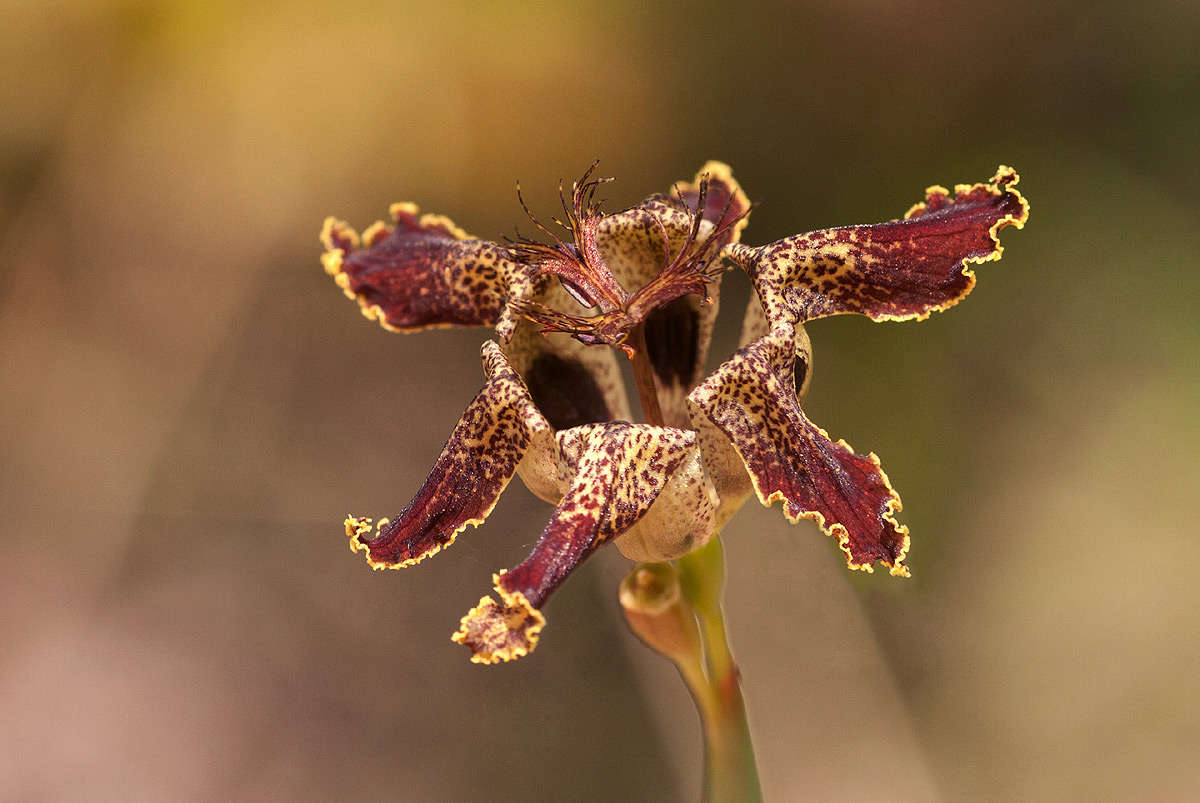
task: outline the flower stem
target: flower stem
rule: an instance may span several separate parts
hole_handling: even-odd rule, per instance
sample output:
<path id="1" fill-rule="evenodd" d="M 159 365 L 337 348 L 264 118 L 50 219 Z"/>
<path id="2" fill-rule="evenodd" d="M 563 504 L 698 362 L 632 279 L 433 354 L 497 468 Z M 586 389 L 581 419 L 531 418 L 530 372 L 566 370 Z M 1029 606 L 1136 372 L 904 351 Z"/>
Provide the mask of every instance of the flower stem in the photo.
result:
<path id="1" fill-rule="evenodd" d="M 693 691 L 699 705 L 704 723 L 706 750 L 705 788 L 704 799 L 710 803 L 724 803 L 728 801 L 761 801 L 762 797 L 751 736 L 740 686 L 740 673 L 728 644 L 721 601 L 724 578 L 723 550 L 718 536 L 714 536 L 706 546 L 681 558 L 678 562 L 683 593 L 692 606 L 699 621 L 705 647 L 708 693 L 701 695 Z"/>
<path id="2" fill-rule="evenodd" d="M 723 550 L 719 537 L 715 534 L 705 546 L 678 559 L 679 581 L 683 594 L 700 627 L 701 647 L 696 655 L 665 655 L 676 664 L 697 705 L 703 724 L 705 744 L 704 800 L 708 803 L 754 803 L 762 799 L 753 745 L 740 686 L 740 673 L 728 643 L 721 600 L 725 576 Z M 643 325 L 639 324 L 630 332 L 629 343 L 633 347 L 632 367 L 644 415 L 649 424 L 665 426 L 654 382 Z"/>

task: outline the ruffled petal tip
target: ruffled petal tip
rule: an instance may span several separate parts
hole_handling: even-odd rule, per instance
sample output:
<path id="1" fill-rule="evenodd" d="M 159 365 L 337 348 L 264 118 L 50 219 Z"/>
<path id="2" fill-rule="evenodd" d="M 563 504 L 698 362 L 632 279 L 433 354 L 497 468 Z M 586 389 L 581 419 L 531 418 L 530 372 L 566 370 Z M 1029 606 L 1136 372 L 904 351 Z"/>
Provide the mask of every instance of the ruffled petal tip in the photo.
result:
<path id="1" fill-rule="evenodd" d="M 460 627 L 451 637 L 452 641 L 468 647 L 472 653 L 470 660 L 475 663 L 490 664 L 515 660 L 530 653 L 535 649 L 546 620 L 543 614 L 532 606 L 521 592 L 504 589 L 500 584 L 501 572 L 493 577 L 502 602 L 498 604 L 492 597 L 486 596 L 462 618 Z"/>
<path id="2" fill-rule="evenodd" d="M 922 320 L 961 301 L 975 286 L 975 275 L 969 265 L 998 260 L 1004 252 L 997 234 L 1005 227 L 1023 228 L 1029 213 L 1029 204 L 1015 187 L 1020 178 L 1012 168 L 1002 165 L 990 182 L 957 185 L 953 196 L 941 186 L 927 188 L 924 201 L 910 208 L 903 219 L 877 224 L 832 228 L 789 237 L 755 249 L 734 243 L 723 254 L 749 273 L 771 324 L 802 322 L 830 315 L 850 313 L 865 315 L 876 321 Z"/>
<path id="3" fill-rule="evenodd" d="M 507 250 L 498 244 L 473 238 L 443 215 L 421 214 L 415 204 L 401 203 L 391 206 L 392 223 L 377 221 L 360 235 L 344 221 L 327 217 L 319 237 L 325 249 L 320 261 L 348 297 L 358 302 L 363 315 L 392 331 L 414 331 L 435 327 L 496 325 L 509 295 L 527 295 L 531 289 L 527 267 L 513 263 Z"/>

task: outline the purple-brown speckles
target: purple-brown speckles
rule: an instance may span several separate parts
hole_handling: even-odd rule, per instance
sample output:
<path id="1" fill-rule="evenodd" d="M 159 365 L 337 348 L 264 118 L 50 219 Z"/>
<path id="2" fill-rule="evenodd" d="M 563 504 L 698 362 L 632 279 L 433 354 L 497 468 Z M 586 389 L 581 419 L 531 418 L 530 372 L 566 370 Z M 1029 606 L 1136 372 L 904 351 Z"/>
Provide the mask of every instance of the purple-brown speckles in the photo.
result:
<path id="1" fill-rule="evenodd" d="M 486 518 L 534 439 L 548 439 L 552 429 L 533 404 L 522 380 L 512 369 L 496 344 L 488 341 L 482 349 L 488 381 L 463 414 L 423 486 L 405 509 L 391 520 L 381 524 L 374 537 L 352 534 L 352 548 L 366 548 L 370 563 L 377 568 L 398 568 L 416 563 L 449 545 L 467 524 L 479 525 Z"/>
<path id="2" fill-rule="evenodd" d="M 508 299 L 532 294 L 538 284 L 527 267 L 512 260 L 508 251 L 495 243 L 468 237 L 455 229 L 447 219 L 436 216 L 417 217 L 416 207 L 402 204 L 393 208 L 394 225 L 376 224 L 370 228 L 363 248 L 358 246 L 358 237 L 347 224 L 330 218 L 321 237 L 327 249 L 322 261 L 348 296 L 357 300 L 367 316 L 376 317 L 388 328 L 405 331 L 448 325 L 497 325 Z"/>
<path id="3" fill-rule="evenodd" d="M 860 456 L 809 421 L 799 405 L 811 376 L 812 352 L 802 322 L 827 315 L 856 312 L 878 320 L 921 319 L 962 299 L 975 283 L 969 265 L 1000 257 L 999 229 L 1023 226 L 1029 213 L 1014 171 L 1002 166 L 989 183 L 930 189 L 902 221 L 813 231 L 754 248 L 739 243 L 751 204 L 727 166 L 708 163 L 694 180 L 616 214 L 601 215 L 586 176 L 570 217 L 572 242 L 545 246 L 526 241 L 505 246 L 469 237 L 445 217 L 419 214 L 411 203 L 393 206 L 391 224 L 375 223 L 362 235 L 331 217 L 322 231 L 324 267 L 368 317 L 398 331 L 448 325 L 492 325 L 501 341 L 483 346 L 486 384 L 464 413 L 423 486 L 402 513 L 371 531 L 371 519 L 348 517 L 345 532 L 376 568 L 408 566 L 448 546 L 465 526 L 481 524 L 516 471 L 535 494 L 557 506 L 531 554 L 511 571 L 493 577 L 498 600 L 486 597 L 466 615 L 453 639 L 471 648 L 474 662 L 515 660 L 535 648 L 545 619 L 540 609 L 556 587 L 598 547 L 612 540 L 634 560 L 671 560 L 706 542 L 753 490 L 765 505 L 779 500 L 788 519 L 811 518 L 836 537 L 852 568 L 869 569 L 877 561 L 904 575 L 908 531 L 894 519 L 901 504 L 873 454 Z M 723 263 L 745 269 L 757 291 L 745 314 L 740 350 L 702 383 Z M 654 381 L 667 427 L 633 424 L 614 351 L 590 344 L 624 344 L 631 325 L 644 320 Z M 581 302 L 603 313 L 579 315 Z"/>
<path id="4" fill-rule="evenodd" d="M 877 320 L 917 320 L 957 303 L 974 287 L 975 277 L 967 265 L 998 258 L 1002 250 L 996 233 L 1008 224 L 1021 228 L 1028 216 L 1028 205 L 1015 187 L 1019 179 L 1011 168 L 1001 167 L 990 183 L 959 187 L 953 201 L 936 189 L 903 220 L 820 231 L 792 237 L 755 249 L 743 247 L 727 252 L 731 259 L 748 271 L 771 321 L 794 323 L 834 314 L 859 313 Z"/>
<path id="5" fill-rule="evenodd" d="M 522 592 L 534 607 L 540 607 L 551 591 L 597 546 L 622 534 L 653 505 L 663 480 L 678 467 L 695 441 L 695 433 L 680 430 L 616 422 L 610 424 L 581 426 L 557 434 L 563 475 L 571 477 L 569 487 L 529 558 L 503 576 L 501 583 L 505 589 Z"/>
<path id="6" fill-rule="evenodd" d="M 854 454 L 844 442 L 833 443 L 825 432 L 811 423 L 800 409 L 795 386 L 795 336 L 790 326 L 782 325 L 740 351 L 688 397 L 698 414 L 703 414 L 724 431 L 746 463 L 761 501 L 766 505 L 781 498 L 786 516 L 794 521 L 802 517 L 815 518 L 827 532 L 837 536 L 852 568 L 867 568 L 879 560 L 899 574 L 907 573 L 902 561 L 908 545 L 907 529 L 895 522 L 893 514 L 900 509 L 900 501 L 873 456 L 864 457 Z"/>

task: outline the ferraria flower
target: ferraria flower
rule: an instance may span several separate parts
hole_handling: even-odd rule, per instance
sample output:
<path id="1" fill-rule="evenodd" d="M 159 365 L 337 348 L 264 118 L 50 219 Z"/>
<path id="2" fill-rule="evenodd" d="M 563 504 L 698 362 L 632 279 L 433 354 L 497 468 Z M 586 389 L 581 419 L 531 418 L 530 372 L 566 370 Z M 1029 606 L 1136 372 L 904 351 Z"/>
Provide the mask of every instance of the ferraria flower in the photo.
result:
<path id="1" fill-rule="evenodd" d="M 815 231 L 754 248 L 739 241 L 752 207 L 727 165 L 711 161 L 690 181 L 615 214 L 602 214 L 591 169 L 563 199 L 564 218 L 551 228 L 530 217 L 549 242 L 522 239 L 500 243 L 473 238 L 442 215 L 421 215 L 411 202 L 391 207 L 392 223 L 376 222 L 359 235 L 342 220 L 325 220 L 323 266 L 367 317 L 396 332 L 457 325 L 494 327 L 496 337 L 481 347 L 485 384 L 463 414 L 422 487 L 407 507 L 391 519 L 346 518 L 349 542 L 375 569 L 409 567 L 449 546 L 466 527 L 482 524 L 515 473 L 534 494 L 556 506 L 532 552 L 517 567 L 494 574 L 495 591 L 464 616 L 452 639 L 470 648 L 474 662 L 509 661 L 532 651 L 546 622 L 542 610 L 553 591 L 597 548 L 612 540 L 626 557 L 642 561 L 669 561 L 704 545 L 753 492 L 764 506 L 780 501 L 787 520 L 812 519 L 837 540 L 850 568 L 871 571 L 876 561 L 903 576 L 910 534 L 894 517 L 902 506 L 875 454 L 860 455 L 810 421 L 800 407 L 813 362 L 805 322 L 830 315 L 856 312 L 877 321 L 921 320 L 960 301 L 976 283 L 969 265 L 1000 258 L 999 229 L 1024 226 L 1028 213 L 1015 170 L 1002 166 L 988 183 L 932 188 L 901 220 Z M 722 273 L 733 265 L 745 270 L 756 291 L 744 316 L 741 348 L 705 379 L 704 373 Z M 646 394 L 645 423 L 634 423 L 614 347 L 625 351 Z"/>

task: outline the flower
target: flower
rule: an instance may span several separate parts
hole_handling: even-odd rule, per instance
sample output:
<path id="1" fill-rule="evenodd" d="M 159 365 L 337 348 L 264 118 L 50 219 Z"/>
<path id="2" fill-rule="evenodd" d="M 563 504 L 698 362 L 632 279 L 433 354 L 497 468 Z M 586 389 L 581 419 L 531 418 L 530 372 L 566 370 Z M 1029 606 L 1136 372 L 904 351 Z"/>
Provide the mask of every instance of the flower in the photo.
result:
<path id="1" fill-rule="evenodd" d="M 807 419 L 800 404 L 811 373 L 812 353 L 804 323 L 828 315 L 854 312 L 878 320 L 921 320 L 962 300 L 976 282 L 969 265 L 1000 258 L 999 229 L 1023 226 L 1029 213 L 1014 170 L 1001 166 L 991 181 L 948 189 L 936 186 L 899 221 L 815 231 L 754 248 L 740 242 L 752 205 L 726 165 L 710 161 L 692 181 L 617 213 L 602 214 L 590 169 L 563 200 L 565 240 L 531 216 L 550 243 L 521 239 L 500 244 L 472 237 L 443 216 L 421 215 L 413 203 L 392 205 L 392 223 L 376 222 L 359 235 L 344 222 L 329 217 L 322 230 L 323 266 L 369 319 L 398 332 L 457 325 L 494 327 L 497 337 L 481 347 L 486 382 L 464 414 L 410 505 L 390 519 L 346 518 L 351 547 L 378 569 L 411 566 L 449 546 L 466 527 L 482 524 L 515 473 L 534 494 L 557 506 L 530 555 L 516 567 L 493 575 L 495 591 L 464 616 L 452 639 L 470 648 L 474 662 L 509 661 L 532 651 L 546 622 L 542 609 L 556 587 L 598 547 L 612 540 L 632 560 L 671 560 L 705 544 L 752 492 L 767 506 L 780 500 L 789 522 L 809 517 L 836 538 L 850 568 L 871 571 L 876 561 L 905 576 L 909 531 L 894 518 L 901 502 L 874 454 L 860 455 Z M 723 271 L 730 265 L 744 269 L 756 290 L 745 313 L 741 348 L 708 377 L 703 378 Z M 634 365 L 652 423 L 634 423 L 614 348 L 623 349 Z"/>

